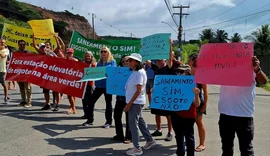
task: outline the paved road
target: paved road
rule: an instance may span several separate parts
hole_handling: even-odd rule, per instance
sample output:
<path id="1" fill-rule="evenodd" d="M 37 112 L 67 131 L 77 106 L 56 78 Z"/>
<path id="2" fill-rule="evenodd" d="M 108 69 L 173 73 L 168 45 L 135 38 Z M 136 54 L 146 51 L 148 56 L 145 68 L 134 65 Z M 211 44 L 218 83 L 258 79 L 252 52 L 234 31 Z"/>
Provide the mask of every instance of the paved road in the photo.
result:
<path id="1" fill-rule="evenodd" d="M 0 92 L 0 156 L 61 156 L 59 155 L 71 156 L 76 155 L 81 156 L 95 156 L 112 155 L 116 156 L 124 155 L 126 149 L 131 148 L 132 144 L 127 145 L 109 140 L 115 133 L 114 128 L 104 129 L 99 127 L 105 123 L 104 110 L 105 106 L 103 97 L 96 103 L 95 118 L 95 122 L 93 127 L 87 128 L 80 125 L 85 121 L 80 119 L 82 112 L 81 101 L 77 99 L 77 104 L 78 114 L 74 115 L 69 115 L 65 114 L 68 104 L 67 98 L 61 101 L 61 108 L 59 112 L 45 111 L 39 110 L 43 105 L 43 96 L 39 87 L 33 87 L 33 107 L 26 109 L 15 105 L 19 103 L 20 95 L 18 91 L 10 91 L 11 102 L 7 105 L 3 104 L 3 91 L 1 87 Z M 270 126 L 269 118 L 270 106 L 270 93 L 263 90 L 257 87 L 256 111 L 255 116 L 255 138 L 254 143 L 256 156 L 268 156 L 270 152 L 269 144 L 270 142 L 269 132 Z M 218 118 L 217 105 L 219 90 L 218 86 L 210 86 L 210 98 L 208 110 L 208 114 L 203 118 L 207 129 L 206 151 L 200 153 L 196 153 L 197 156 L 217 156 L 221 154 L 220 146 L 220 140 L 218 132 Z M 148 151 L 144 151 L 144 155 L 155 156 L 175 155 L 176 145 L 175 140 L 168 142 L 163 141 L 167 131 L 165 119 L 163 118 L 164 136 L 156 138 L 158 145 Z M 155 130 L 154 116 L 149 113 L 149 111 L 144 111 L 144 117 L 152 132 Z M 236 146 L 235 155 L 239 155 L 237 142 L 236 138 Z M 196 130 L 196 138 L 198 138 Z M 144 144 L 143 139 L 141 144 Z"/>

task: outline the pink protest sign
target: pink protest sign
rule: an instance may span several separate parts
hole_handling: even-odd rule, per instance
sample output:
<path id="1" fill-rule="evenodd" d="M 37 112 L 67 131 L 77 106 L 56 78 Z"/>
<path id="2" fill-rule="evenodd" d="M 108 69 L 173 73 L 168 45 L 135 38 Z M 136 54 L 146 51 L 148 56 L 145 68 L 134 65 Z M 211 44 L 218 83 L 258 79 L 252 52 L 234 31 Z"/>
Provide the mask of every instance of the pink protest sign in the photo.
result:
<path id="1" fill-rule="evenodd" d="M 195 75 L 195 83 L 208 84 L 224 85 L 235 86 L 251 86 L 253 81 L 253 76 L 252 57 L 254 53 L 253 43 L 221 43 L 217 44 L 205 44 L 201 47 L 198 58 L 197 63 L 197 67 Z"/>

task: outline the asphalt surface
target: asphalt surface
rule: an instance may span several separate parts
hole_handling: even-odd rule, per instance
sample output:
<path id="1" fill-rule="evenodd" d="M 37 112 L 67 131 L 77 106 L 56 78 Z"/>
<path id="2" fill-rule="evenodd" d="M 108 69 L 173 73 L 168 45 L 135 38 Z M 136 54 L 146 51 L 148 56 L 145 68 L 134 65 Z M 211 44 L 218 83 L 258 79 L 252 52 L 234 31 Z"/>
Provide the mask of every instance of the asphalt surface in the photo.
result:
<path id="1" fill-rule="evenodd" d="M 125 155 L 125 151 L 129 148 L 132 148 L 132 144 L 124 144 L 120 142 L 110 140 L 115 134 L 114 126 L 108 129 L 100 128 L 105 122 L 105 102 L 102 96 L 96 104 L 95 117 L 95 121 L 93 127 L 83 127 L 82 124 L 85 120 L 79 119 L 83 114 L 81 100 L 76 98 L 77 114 L 73 115 L 68 115 L 65 113 L 69 105 L 66 96 L 61 102 L 60 110 L 58 112 L 46 111 L 41 111 L 44 101 L 42 91 L 38 86 L 33 86 L 33 107 L 29 108 L 25 108 L 16 106 L 20 101 L 20 95 L 18 90 L 8 92 L 11 99 L 9 104 L 3 104 L 3 88 L 0 89 L 0 155 L 3 156 L 71 156 L 75 155 L 82 156 Z M 269 144 L 270 142 L 269 132 L 270 128 L 269 116 L 270 108 L 270 93 L 260 88 L 257 88 L 256 108 L 254 120 L 255 120 L 255 130 L 254 147 L 256 156 L 268 156 L 270 152 Z M 206 145 L 206 150 L 195 155 L 199 156 L 217 156 L 221 155 L 221 146 L 218 128 L 218 119 L 219 115 L 217 109 L 217 105 L 219 90 L 218 86 L 210 86 L 210 92 L 209 103 L 206 116 L 204 116 L 204 122 L 207 130 Z M 153 156 L 158 156 L 175 155 L 176 147 L 175 139 L 169 143 L 163 140 L 168 131 L 165 118 L 162 118 L 163 136 L 156 138 L 158 144 L 151 149 L 144 152 L 144 155 Z M 149 110 L 144 110 L 143 115 L 152 133 L 155 129 L 155 123 L 154 116 L 150 114 Z M 235 138 L 235 155 L 239 155 L 238 144 L 238 140 Z M 197 128 L 195 125 L 196 146 L 198 142 Z M 142 146 L 145 142 L 142 137 L 141 144 Z M 113 103 L 115 103 L 115 96 L 114 99 Z"/>

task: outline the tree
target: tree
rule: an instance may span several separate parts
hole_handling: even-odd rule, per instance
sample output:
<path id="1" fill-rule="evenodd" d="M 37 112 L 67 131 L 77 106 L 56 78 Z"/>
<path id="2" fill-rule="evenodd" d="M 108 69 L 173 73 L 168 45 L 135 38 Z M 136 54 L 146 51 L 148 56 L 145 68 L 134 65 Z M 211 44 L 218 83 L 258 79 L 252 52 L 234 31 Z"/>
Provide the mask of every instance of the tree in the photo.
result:
<path id="1" fill-rule="evenodd" d="M 201 33 L 200 35 L 199 33 L 200 39 L 200 40 L 204 41 L 202 40 L 208 40 L 209 42 L 213 41 L 214 37 L 214 33 L 213 30 L 208 28 L 209 29 L 204 29 Z"/>
<path id="2" fill-rule="evenodd" d="M 182 62 L 187 63 L 188 59 L 188 56 L 194 53 L 199 53 L 200 48 L 198 44 L 186 44 L 182 46 L 182 53 L 181 51 L 182 55 Z"/>
<path id="3" fill-rule="evenodd" d="M 230 41 L 234 43 L 235 42 L 241 42 L 242 40 L 242 38 L 240 34 L 238 33 L 234 33 L 232 37 L 231 35 Z"/>
<path id="4" fill-rule="evenodd" d="M 252 32 L 251 35 L 246 36 L 245 39 L 250 41 L 254 42 L 254 51 L 255 55 L 265 55 L 270 54 L 270 29 L 268 24 L 261 26 L 261 29 L 257 29 L 257 30 Z"/>
<path id="5" fill-rule="evenodd" d="M 228 38 L 228 34 L 229 33 L 225 32 L 225 30 L 222 30 L 218 29 L 217 30 L 214 36 L 215 38 L 214 39 L 216 43 L 227 43 Z"/>

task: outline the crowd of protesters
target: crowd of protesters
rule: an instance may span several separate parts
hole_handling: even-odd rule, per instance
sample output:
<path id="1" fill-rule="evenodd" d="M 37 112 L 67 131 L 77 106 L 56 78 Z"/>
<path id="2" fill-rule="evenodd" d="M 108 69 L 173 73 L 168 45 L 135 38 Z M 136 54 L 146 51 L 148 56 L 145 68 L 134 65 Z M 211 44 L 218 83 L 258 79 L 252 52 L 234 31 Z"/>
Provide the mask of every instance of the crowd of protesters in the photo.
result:
<path id="1" fill-rule="evenodd" d="M 201 152 L 206 149 L 205 145 L 206 131 L 203 122 L 203 115 L 206 115 L 206 111 L 208 103 L 208 89 L 206 84 L 197 84 L 193 91 L 195 94 L 194 100 L 189 110 L 174 112 L 156 109 L 151 109 L 151 113 L 155 115 L 156 126 L 156 130 L 151 134 L 145 121 L 142 114 L 142 110 L 146 102 L 146 93 L 150 104 L 153 92 L 160 91 L 153 89 L 155 75 L 177 75 L 181 76 L 190 75 L 195 75 L 195 71 L 197 67 L 197 54 L 193 54 L 189 56 L 188 64 L 186 65 L 175 59 L 173 51 L 170 50 L 169 60 L 149 60 L 144 63 L 140 54 L 134 53 L 128 56 L 123 56 L 119 63 L 115 61 L 109 48 L 105 47 L 100 49 L 100 56 L 97 61 L 92 52 L 87 51 L 84 56 L 83 62 L 89 64 L 91 68 L 107 66 L 118 67 L 129 67 L 132 72 L 125 86 L 126 92 L 125 96 L 116 96 L 116 101 L 114 111 L 112 101 L 113 96 L 106 91 L 106 79 L 95 81 L 88 81 L 84 97 L 82 100 L 84 114 L 81 118 L 87 120 L 82 124 L 90 128 L 94 123 L 94 112 L 95 104 L 103 93 L 106 105 L 105 114 L 105 123 L 102 128 L 111 128 L 114 118 L 116 135 L 112 139 L 127 144 L 132 142 L 134 147 L 126 152 L 127 155 L 139 155 L 143 154 L 143 149 L 147 150 L 156 144 L 154 137 L 158 136 L 162 136 L 161 121 L 162 116 L 167 118 L 168 132 L 164 141 L 172 141 L 175 136 L 177 148 L 176 152 L 178 156 L 184 156 L 186 152 L 188 156 L 194 156 L 196 152 Z M 253 85 L 249 87 L 221 86 L 219 102 L 219 111 L 220 115 L 219 124 L 219 129 L 222 145 L 222 156 L 233 156 L 234 138 L 236 132 L 239 140 L 241 155 L 246 156 L 254 156 L 252 141 L 254 136 L 254 125 L 253 120 L 255 93 L 255 87 L 256 83 L 265 84 L 268 79 L 261 69 L 259 60 L 255 57 L 249 62 L 254 68 L 254 78 Z M 8 87 L 4 78 L 7 71 L 8 58 L 13 52 L 26 53 L 31 53 L 25 49 L 26 42 L 23 40 L 18 41 L 18 50 L 11 52 L 7 47 L 4 39 L 0 39 L 0 80 L 1 84 L 4 88 L 4 102 L 8 103 L 9 99 L 8 94 L 8 90 L 11 84 L 16 88 L 16 83 L 11 81 Z M 59 36 L 54 36 L 58 46 L 53 50 L 50 41 L 37 45 L 33 34 L 33 44 L 36 51 L 36 54 L 62 58 L 69 60 L 78 61 L 74 56 L 74 50 L 71 48 L 66 48 L 64 43 Z M 23 82 L 17 81 L 21 95 L 21 102 L 17 105 L 27 108 L 32 107 L 32 88 L 30 82 Z M 52 104 L 50 101 L 50 89 L 42 88 L 45 100 L 43 110 L 47 110 L 58 111 L 61 98 L 63 94 L 52 91 L 53 99 Z M 66 113 L 75 115 L 76 111 L 75 97 L 67 95 L 70 106 Z M 195 146 L 194 131 L 194 124 L 196 123 L 198 129 L 199 143 L 197 147 Z M 142 147 L 139 143 L 139 129 L 147 143 Z M 125 114 L 126 121 L 125 135 L 123 130 L 122 117 L 123 113 Z"/>

